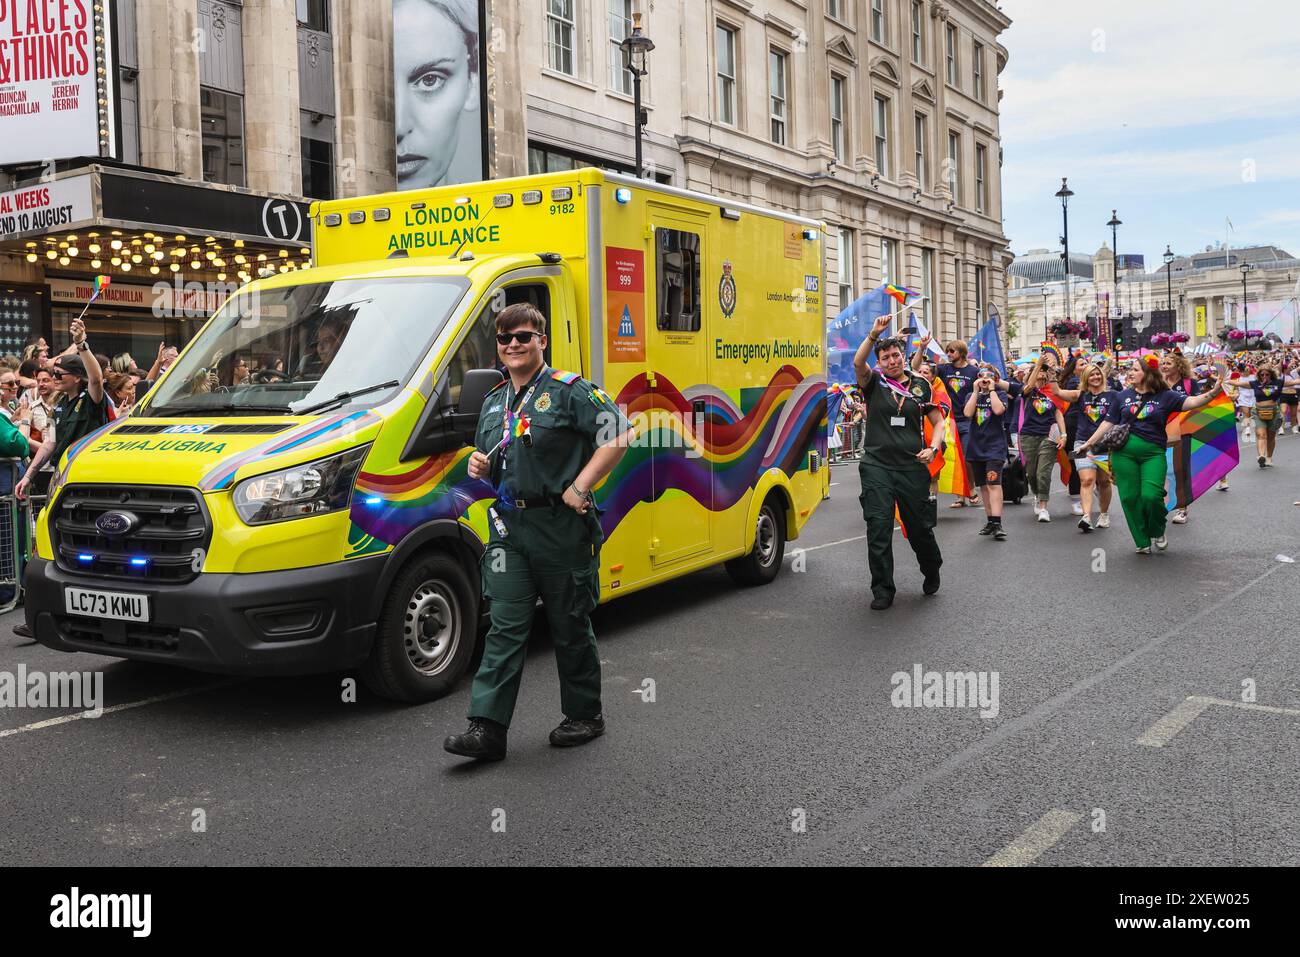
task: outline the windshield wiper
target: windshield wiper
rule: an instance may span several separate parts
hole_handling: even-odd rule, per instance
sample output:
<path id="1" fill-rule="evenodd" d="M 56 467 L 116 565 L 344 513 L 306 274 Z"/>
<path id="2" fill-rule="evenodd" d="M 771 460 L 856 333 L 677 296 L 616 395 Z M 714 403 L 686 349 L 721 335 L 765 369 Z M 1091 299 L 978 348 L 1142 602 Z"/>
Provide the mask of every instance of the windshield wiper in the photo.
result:
<path id="1" fill-rule="evenodd" d="M 283 406 L 243 405 L 237 405 L 230 402 L 217 405 L 189 406 L 169 405 L 159 406 L 150 408 L 151 417 L 162 417 L 218 414 L 228 412 L 242 412 L 276 414 L 282 415 L 289 414 L 291 410 Z"/>
<path id="2" fill-rule="evenodd" d="M 299 415 L 308 415 L 348 401 L 353 398 L 383 389 L 399 386 L 401 384 L 399 380 L 392 380 L 359 389 L 340 393 L 329 399 L 300 410 L 292 410 L 292 414 Z"/>

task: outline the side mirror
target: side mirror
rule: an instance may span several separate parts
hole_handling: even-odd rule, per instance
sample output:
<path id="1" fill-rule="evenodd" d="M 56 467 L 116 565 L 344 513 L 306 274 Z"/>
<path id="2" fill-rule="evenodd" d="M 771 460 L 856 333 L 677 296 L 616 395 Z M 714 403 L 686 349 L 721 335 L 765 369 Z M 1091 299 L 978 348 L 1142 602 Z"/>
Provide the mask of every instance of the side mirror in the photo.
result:
<path id="1" fill-rule="evenodd" d="M 472 443 L 484 401 L 489 393 L 503 381 L 503 375 L 494 369 L 467 370 L 461 387 L 459 405 L 455 408 L 442 407 L 438 390 L 429 400 L 409 439 L 401 457 L 403 462 L 422 456 L 434 455 L 456 450 Z"/>
<path id="2" fill-rule="evenodd" d="M 466 372 L 461 389 L 459 403 L 456 413 L 459 416 L 472 416 L 476 423 L 487 395 L 503 381 L 502 373 L 494 369 L 473 369 Z"/>

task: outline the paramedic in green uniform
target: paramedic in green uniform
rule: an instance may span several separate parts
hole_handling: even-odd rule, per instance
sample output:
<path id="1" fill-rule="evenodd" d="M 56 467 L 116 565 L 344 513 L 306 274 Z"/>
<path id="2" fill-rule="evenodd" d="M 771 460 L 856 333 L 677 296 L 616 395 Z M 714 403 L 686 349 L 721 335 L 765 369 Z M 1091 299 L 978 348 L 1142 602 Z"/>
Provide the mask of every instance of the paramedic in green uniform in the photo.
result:
<path id="1" fill-rule="evenodd" d="M 546 342 L 544 315 L 529 303 L 505 307 L 496 320 L 498 355 L 509 377 L 485 399 L 469 464 L 470 477 L 488 480 L 499 492 L 490 514 L 490 538 L 481 563 L 484 596 L 490 601 L 491 625 L 472 690 L 467 732 L 446 738 L 443 748 L 456 755 L 496 761 L 505 756 L 507 731 L 514 710 L 537 600 L 541 598 L 555 649 L 565 720 L 551 732 L 550 743 L 558 748 L 583 744 L 603 734 L 599 657 L 589 615 L 599 601 L 599 552 L 603 536 L 590 491 L 620 461 L 629 443 L 631 426 L 609 397 L 578 375 L 548 368 L 543 359 Z"/>
<path id="2" fill-rule="evenodd" d="M 940 586 L 941 554 L 934 535 L 935 506 L 929 495 L 930 477 L 928 467 L 945 436 L 942 413 L 931 402 L 931 388 L 924 378 L 907 373 L 904 360 L 904 339 L 879 339 L 890 323 L 890 316 L 881 316 L 854 357 L 855 372 L 867 406 L 864 447 L 859 469 L 862 489 L 860 499 L 868 530 L 868 556 L 873 597 L 870 607 L 875 611 L 890 608 L 894 597 L 892 541 L 896 508 L 924 577 L 923 592 L 932 596 Z M 923 419 L 928 417 L 934 426 L 932 444 L 925 445 Z M 870 369 L 868 359 L 874 349 L 878 368 Z"/>

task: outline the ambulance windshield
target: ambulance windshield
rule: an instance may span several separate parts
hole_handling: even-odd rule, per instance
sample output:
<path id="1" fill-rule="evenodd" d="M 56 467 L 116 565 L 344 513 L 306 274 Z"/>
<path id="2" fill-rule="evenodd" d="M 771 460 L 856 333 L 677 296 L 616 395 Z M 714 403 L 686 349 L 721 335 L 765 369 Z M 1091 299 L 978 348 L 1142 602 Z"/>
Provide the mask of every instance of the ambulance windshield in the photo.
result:
<path id="1" fill-rule="evenodd" d="M 292 414 L 327 406 L 342 393 L 360 392 L 337 405 L 370 407 L 388 400 L 405 384 L 469 286 L 467 280 L 454 276 L 355 279 L 241 292 L 232 297 L 151 394 L 144 415 L 261 414 Z"/>

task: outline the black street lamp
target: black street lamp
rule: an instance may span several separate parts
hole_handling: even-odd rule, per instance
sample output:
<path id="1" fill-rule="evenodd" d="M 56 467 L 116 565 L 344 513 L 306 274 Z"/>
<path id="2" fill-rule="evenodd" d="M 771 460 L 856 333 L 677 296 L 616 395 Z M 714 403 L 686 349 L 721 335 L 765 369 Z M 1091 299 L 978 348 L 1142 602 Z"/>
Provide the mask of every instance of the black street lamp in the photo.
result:
<path id="1" fill-rule="evenodd" d="M 1114 276 L 1113 275 L 1115 298 L 1114 309 L 1116 313 L 1120 313 L 1119 304 L 1119 269 L 1117 237 L 1117 227 L 1123 223 L 1117 216 L 1117 211 L 1113 209 L 1111 219 L 1106 225 L 1111 226 L 1112 233 Z"/>
<path id="2" fill-rule="evenodd" d="M 1242 278 L 1242 286 L 1243 290 L 1242 299 L 1242 313 L 1241 328 L 1244 333 L 1248 328 L 1247 284 L 1247 274 L 1254 268 L 1249 264 L 1243 262 L 1239 267 Z"/>
<path id="3" fill-rule="evenodd" d="M 648 117 L 641 104 L 641 78 L 649 73 L 646 67 L 646 55 L 656 47 L 653 41 L 643 34 L 641 24 L 641 13 L 633 13 L 633 28 L 631 34 L 620 42 L 624 68 L 633 76 L 635 127 L 635 168 L 637 178 L 643 178 L 643 157 L 642 138 L 643 130 L 648 122 Z"/>
<path id="4" fill-rule="evenodd" d="M 1167 268 L 1167 291 L 1166 310 L 1172 309 L 1172 298 L 1171 279 L 1172 263 L 1175 258 L 1175 254 L 1173 254 L 1168 243 L 1166 250 L 1162 256 Z"/>
<path id="5" fill-rule="evenodd" d="M 1068 188 L 1066 177 L 1062 177 L 1062 188 L 1054 195 L 1061 199 L 1063 214 L 1063 229 L 1062 242 L 1064 251 L 1063 257 L 1065 268 L 1066 296 L 1066 319 L 1072 319 L 1072 304 L 1068 240 L 1068 198 L 1075 194 Z"/>
<path id="6" fill-rule="evenodd" d="M 1046 338 L 1048 331 L 1048 301 L 1050 294 L 1050 289 L 1045 285 L 1042 290 L 1043 302 L 1044 330 L 1044 338 Z"/>

